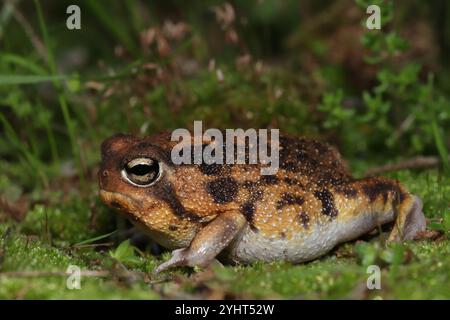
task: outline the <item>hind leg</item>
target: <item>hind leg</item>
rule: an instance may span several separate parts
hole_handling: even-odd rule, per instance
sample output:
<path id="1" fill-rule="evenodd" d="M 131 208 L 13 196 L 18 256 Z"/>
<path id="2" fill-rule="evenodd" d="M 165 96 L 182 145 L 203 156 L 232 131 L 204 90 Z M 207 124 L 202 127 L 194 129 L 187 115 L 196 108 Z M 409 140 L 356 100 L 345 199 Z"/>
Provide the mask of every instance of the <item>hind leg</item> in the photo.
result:
<path id="1" fill-rule="evenodd" d="M 398 211 L 396 219 L 395 224 L 391 233 L 388 240 L 389 242 L 396 241 L 413 240 L 419 232 L 424 231 L 426 227 L 426 222 L 425 217 L 422 211 L 423 204 L 420 198 L 414 195 L 408 195 L 407 199 L 404 200 L 398 207 Z"/>

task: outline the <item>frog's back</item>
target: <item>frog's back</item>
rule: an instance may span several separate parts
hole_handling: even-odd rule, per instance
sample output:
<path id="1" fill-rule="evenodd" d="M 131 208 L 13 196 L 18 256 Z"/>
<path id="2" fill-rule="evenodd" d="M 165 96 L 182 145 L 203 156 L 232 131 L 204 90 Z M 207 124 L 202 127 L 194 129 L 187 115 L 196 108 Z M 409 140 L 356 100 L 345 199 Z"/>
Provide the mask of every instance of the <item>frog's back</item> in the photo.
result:
<path id="1" fill-rule="evenodd" d="M 407 193 L 396 181 L 380 178 L 357 180 L 353 179 L 339 153 L 336 149 L 326 143 L 310 139 L 280 136 L 280 168 L 274 176 L 258 176 L 256 169 L 249 166 L 233 166 L 231 174 L 237 178 L 242 187 L 239 193 L 240 209 L 249 223 L 223 254 L 228 260 L 247 263 L 259 260 L 270 261 L 284 260 L 298 262 L 311 260 L 326 253 L 339 243 L 354 239 L 380 225 L 393 221 L 395 217 L 396 203 L 407 198 Z"/>
<path id="2" fill-rule="evenodd" d="M 332 202 L 331 188 L 350 182 L 352 178 L 338 151 L 326 143 L 314 140 L 281 135 L 279 141 L 279 170 L 273 175 L 261 175 L 261 164 L 249 164 L 219 165 L 215 164 L 187 165 L 181 167 L 173 177 L 174 185 L 180 188 L 176 191 L 186 206 L 202 215 L 208 215 L 212 212 L 220 212 L 230 210 L 239 210 L 246 218 L 250 229 L 265 237 L 271 238 L 290 239 L 294 233 L 304 233 L 310 224 L 318 220 L 334 218 L 335 212 Z M 325 203 L 325 213 L 321 212 Z"/>

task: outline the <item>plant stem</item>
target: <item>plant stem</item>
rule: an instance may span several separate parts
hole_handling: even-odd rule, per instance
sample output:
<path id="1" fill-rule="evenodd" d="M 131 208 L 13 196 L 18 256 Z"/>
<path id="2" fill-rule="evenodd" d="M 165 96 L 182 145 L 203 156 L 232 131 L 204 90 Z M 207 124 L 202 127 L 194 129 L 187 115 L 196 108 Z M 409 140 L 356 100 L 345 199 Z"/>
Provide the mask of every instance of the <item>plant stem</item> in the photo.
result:
<path id="1" fill-rule="evenodd" d="M 85 185 L 84 176 L 84 172 L 78 145 L 76 141 L 76 132 L 74 124 L 72 121 L 69 110 L 66 98 L 63 92 L 64 88 L 57 80 L 53 80 L 53 84 L 58 92 L 58 99 L 65 123 L 67 128 L 73 154 L 76 159 L 76 161 L 79 173 L 80 181 L 83 190 Z M 34 0 L 38 16 L 40 28 L 43 36 L 45 45 L 47 50 L 48 58 L 48 62 L 51 74 L 56 77 L 58 74 L 54 57 L 51 47 L 46 26 L 39 0 Z"/>

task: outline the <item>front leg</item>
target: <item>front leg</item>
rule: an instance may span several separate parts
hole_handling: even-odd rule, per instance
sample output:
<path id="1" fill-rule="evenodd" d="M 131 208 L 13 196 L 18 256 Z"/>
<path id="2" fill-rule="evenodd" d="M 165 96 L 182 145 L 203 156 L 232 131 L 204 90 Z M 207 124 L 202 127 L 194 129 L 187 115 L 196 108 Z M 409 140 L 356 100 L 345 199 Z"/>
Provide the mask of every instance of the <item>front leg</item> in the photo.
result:
<path id="1" fill-rule="evenodd" d="M 197 234 L 187 248 L 178 249 L 173 251 L 171 259 L 158 266 L 155 270 L 156 274 L 171 267 L 180 266 L 204 266 L 209 264 L 233 239 L 244 226 L 246 224 L 246 220 L 242 214 L 237 211 L 229 211 L 222 213 L 197 233 Z"/>

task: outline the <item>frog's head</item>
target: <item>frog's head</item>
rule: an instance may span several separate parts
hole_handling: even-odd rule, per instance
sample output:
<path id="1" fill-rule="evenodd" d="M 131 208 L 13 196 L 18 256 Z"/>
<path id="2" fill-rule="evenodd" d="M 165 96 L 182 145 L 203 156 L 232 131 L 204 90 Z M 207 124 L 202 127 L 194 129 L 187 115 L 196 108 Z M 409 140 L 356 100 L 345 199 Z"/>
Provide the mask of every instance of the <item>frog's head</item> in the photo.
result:
<path id="1" fill-rule="evenodd" d="M 173 166 L 170 161 L 168 154 L 162 146 L 151 142 L 147 138 L 141 139 L 131 135 L 119 134 L 104 141 L 101 147 L 102 161 L 98 175 L 101 200 L 107 205 L 120 211 L 136 222 L 148 221 L 152 223 L 156 223 L 155 219 L 162 219 L 172 211 L 165 198 L 168 192 L 168 176 L 173 172 Z"/>

